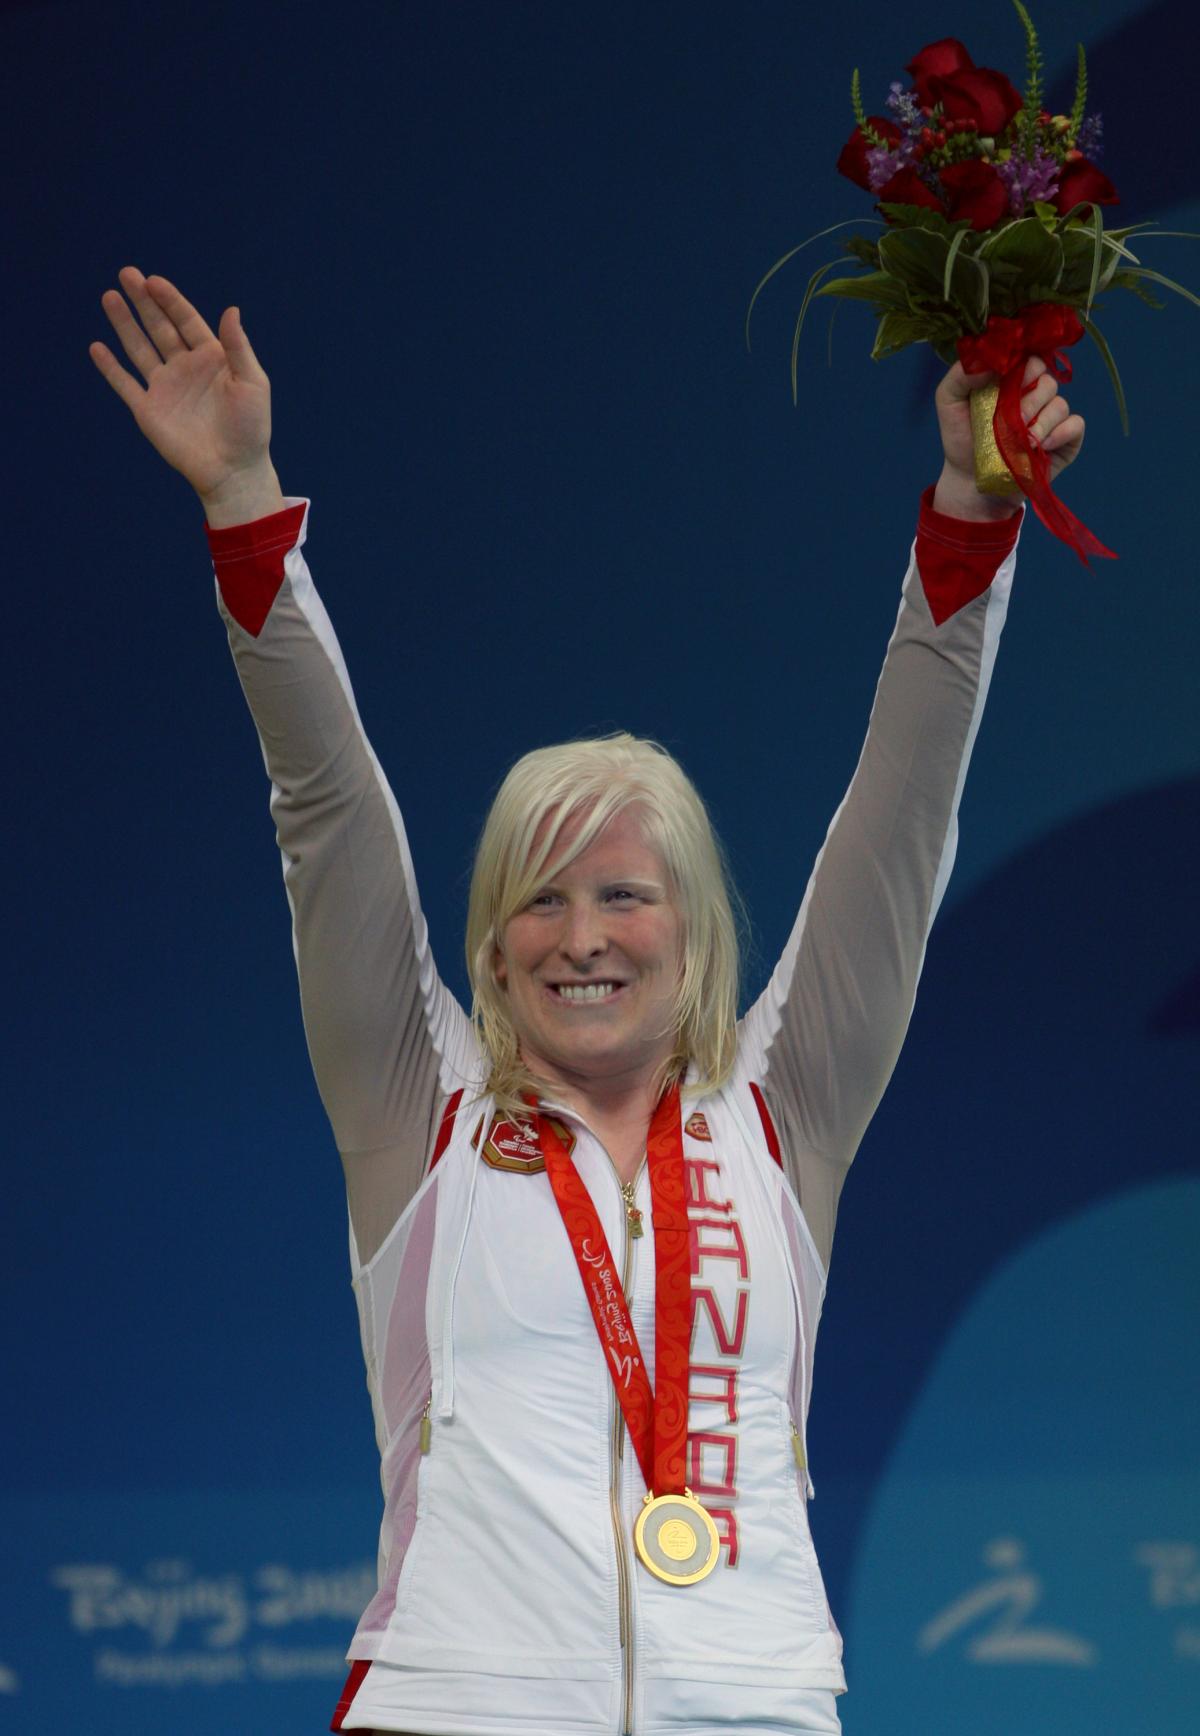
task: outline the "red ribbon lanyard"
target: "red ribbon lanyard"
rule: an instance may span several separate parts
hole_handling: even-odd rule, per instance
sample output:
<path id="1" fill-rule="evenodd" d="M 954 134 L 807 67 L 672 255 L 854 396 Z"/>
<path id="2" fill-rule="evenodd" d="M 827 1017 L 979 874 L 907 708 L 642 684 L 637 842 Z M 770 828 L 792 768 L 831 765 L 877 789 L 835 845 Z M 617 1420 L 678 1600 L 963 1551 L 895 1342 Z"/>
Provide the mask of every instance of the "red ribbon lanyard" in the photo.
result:
<path id="1" fill-rule="evenodd" d="M 1013 318 L 991 315 L 983 334 L 960 337 L 956 348 L 959 358 L 967 372 L 994 371 L 1002 377 L 992 426 L 1000 454 L 1041 521 L 1088 565 L 1088 555 L 1116 558 L 1051 490 L 1050 461 L 1040 444 L 1031 437 L 1021 409 L 1025 361 L 1033 353 L 1047 358 L 1047 369 L 1060 384 L 1071 381 L 1072 365 L 1059 347 L 1073 344 L 1083 336 L 1085 329 L 1073 307 L 1036 302 Z"/>
<path id="2" fill-rule="evenodd" d="M 690 1331 L 690 1263 L 679 1092 L 675 1085 L 661 1098 L 650 1124 L 647 1147 L 651 1189 L 656 1275 L 655 1344 L 655 1384 L 653 1394 L 615 1261 L 592 1200 L 567 1149 L 546 1117 L 539 1116 L 540 1141 L 547 1173 L 568 1234 L 606 1360 L 648 1490 L 654 1495 L 681 1494 L 685 1487 L 685 1453 L 688 1417 L 688 1362 Z"/>

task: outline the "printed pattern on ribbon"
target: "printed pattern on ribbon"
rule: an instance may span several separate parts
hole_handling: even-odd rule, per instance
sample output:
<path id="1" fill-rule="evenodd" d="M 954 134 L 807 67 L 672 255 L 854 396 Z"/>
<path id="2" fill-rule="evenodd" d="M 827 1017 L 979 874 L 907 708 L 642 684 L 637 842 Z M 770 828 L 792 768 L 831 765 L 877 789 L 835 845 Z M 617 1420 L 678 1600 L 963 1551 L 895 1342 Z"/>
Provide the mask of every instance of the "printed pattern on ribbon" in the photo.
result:
<path id="1" fill-rule="evenodd" d="M 591 1196 L 549 1117 L 539 1116 L 540 1141 L 548 1175 L 571 1245 L 626 1423 L 648 1490 L 657 1495 L 683 1492 L 688 1418 L 688 1368 L 691 1319 L 689 1234 L 686 1207 L 681 1116 L 678 1087 L 674 1085 L 660 1100 L 651 1123 L 647 1146 L 656 1265 L 655 1386 L 653 1393 L 617 1267 Z"/>

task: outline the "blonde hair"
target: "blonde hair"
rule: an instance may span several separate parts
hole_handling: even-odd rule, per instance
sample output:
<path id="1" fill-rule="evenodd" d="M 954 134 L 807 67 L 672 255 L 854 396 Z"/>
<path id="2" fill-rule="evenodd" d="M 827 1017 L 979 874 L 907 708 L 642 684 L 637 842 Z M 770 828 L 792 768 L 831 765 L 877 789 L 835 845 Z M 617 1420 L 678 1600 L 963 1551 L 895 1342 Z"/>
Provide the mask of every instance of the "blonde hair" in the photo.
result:
<path id="1" fill-rule="evenodd" d="M 664 1066 L 660 1086 L 692 1065 L 697 1075 L 688 1090 L 712 1091 L 729 1079 L 735 1056 L 742 909 L 704 803 L 678 762 L 658 743 L 623 733 L 536 749 L 516 762 L 500 786 L 479 838 L 471 880 L 466 933 L 466 960 L 473 995 L 472 1018 L 491 1067 L 485 1088 L 503 1113 L 520 1114 L 524 1094 L 537 1092 L 539 1083 L 523 1064 L 506 994 L 495 976 L 495 957 L 508 922 L 537 891 L 566 822 L 582 821 L 568 848 L 554 860 L 558 870 L 582 853 L 611 819 L 633 805 L 642 812 L 645 839 L 663 858 L 683 934 L 683 964 L 673 1006 L 675 1046 Z"/>

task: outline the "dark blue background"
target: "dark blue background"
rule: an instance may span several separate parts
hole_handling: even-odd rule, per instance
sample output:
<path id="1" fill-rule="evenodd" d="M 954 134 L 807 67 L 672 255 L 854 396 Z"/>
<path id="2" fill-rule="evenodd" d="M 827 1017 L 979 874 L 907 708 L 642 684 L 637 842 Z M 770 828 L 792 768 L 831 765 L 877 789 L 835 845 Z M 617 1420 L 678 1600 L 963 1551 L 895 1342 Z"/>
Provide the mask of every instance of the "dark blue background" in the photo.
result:
<path id="1" fill-rule="evenodd" d="M 273 456 L 285 492 L 313 497 L 307 557 L 339 630 L 366 723 L 404 809 L 441 970 L 465 994 L 460 942 L 473 837 L 504 768 L 533 744 L 623 726 L 668 742 L 708 797 L 756 924 L 748 993 L 764 982 L 856 757 L 914 528 L 917 498 L 940 466 L 928 357 L 869 362 L 870 317 L 855 306 L 813 316 L 802 337 L 798 410 L 787 379 L 792 327 L 807 272 L 837 252 L 818 241 L 759 297 L 748 355 L 742 325 L 754 285 L 779 255 L 828 223 L 871 214 L 868 197 L 835 174 L 855 64 L 872 112 L 921 44 L 951 33 L 1020 83 L 1023 39 L 1014 12 L 872 5 L 853 13 L 788 4 L 360 4 L 305 9 L 208 1 L 178 13 L 122 4 L 13 4 L 3 9 L 9 530 L 8 1179 L 2 1320 L 5 1390 L 0 1727 L 116 1731 L 323 1728 L 332 1676 L 206 1689 L 111 1686 L 53 1574 L 66 1562 L 108 1562 L 139 1584 L 256 1573 L 269 1560 L 325 1572 L 370 1558 L 378 1512 L 376 1459 L 347 1273 L 341 1173 L 305 1058 L 283 895 L 259 752 L 223 643 L 198 501 L 146 444 L 86 353 L 112 334 L 98 300 L 127 262 L 172 278 L 212 323 L 234 302 L 273 384 Z M 889 1644 L 849 1610 L 866 1517 L 911 1409 L 977 1290 L 1032 1238 L 1107 1199 L 1196 1171 L 1196 592 L 1193 544 L 1197 311 L 1174 297 L 1161 313 L 1117 297 L 1099 316 L 1124 372 L 1134 432 L 1125 442 L 1097 352 L 1080 348 L 1070 396 L 1090 420 L 1086 451 L 1061 493 L 1121 559 L 1086 570 L 1033 520 L 1024 529 L 1014 601 L 962 811 L 960 860 L 933 940 L 909 1044 L 846 1188 L 822 1335 L 811 1440 L 817 1545 L 847 1642 L 849 1733 L 857 1669 L 887 1682 Z M 1122 219 L 1198 230 L 1191 7 L 1075 2 L 1038 10 L 1054 107 L 1069 103 L 1075 40 L 1084 37 Z M 1185 1575 L 1158 1666 L 1182 1709 L 1198 1695 L 1200 1591 Z M 1166 1431 L 1200 1429 L 1194 1369 L 1157 1390 Z M 912 1729 L 982 1729 L 990 1676 L 963 1673 L 957 1713 Z M 1167 237 L 1142 243 L 1144 262 L 1200 286 L 1200 249 Z M 316 1613 L 287 1628 L 292 1643 L 343 1647 L 354 1619 Z M 1127 1455 L 1117 1401 L 1107 1420 L 1130 1502 L 1156 1467 Z M 1200 1546 L 1195 1474 L 1175 1542 Z M 1078 1725 L 1055 1703 L 1054 1731 L 1103 1729 L 1081 1698 Z M 128 1652 L 154 1645 L 128 1623 L 107 1637 Z M 1068 1290 L 1026 1298 L 1035 1313 L 1071 1306 Z"/>

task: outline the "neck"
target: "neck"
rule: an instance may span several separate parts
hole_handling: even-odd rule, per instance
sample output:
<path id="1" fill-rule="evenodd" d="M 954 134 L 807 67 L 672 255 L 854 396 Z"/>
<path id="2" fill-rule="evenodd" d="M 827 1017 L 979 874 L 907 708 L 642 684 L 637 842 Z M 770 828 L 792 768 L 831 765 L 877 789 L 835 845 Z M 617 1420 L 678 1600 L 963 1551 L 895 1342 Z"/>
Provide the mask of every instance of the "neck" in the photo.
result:
<path id="1" fill-rule="evenodd" d="M 643 1080 L 588 1080 L 577 1082 L 563 1078 L 537 1081 L 546 1097 L 555 1097 L 580 1113 L 586 1121 L 638 1121 L 646 1129 L 662 1094 L 660 1084 L 652 1074 Z"/>
<path id="2" fill-rule="evenodd" d="M 637 1069 L 636 1073 L 616 1073 L 607 1078 L 579 1075 L 557 1068 L 541 1068 L 531 1057 L 526 1061 L 542 1095 L 574 1109 L 603 1140 L 615 1159 L 620 1150 L 620 1168 L 626 1168 L 632 1154 L 643 1154 L 649 1124 L 662 1093 L 662 1064 Z"/>

